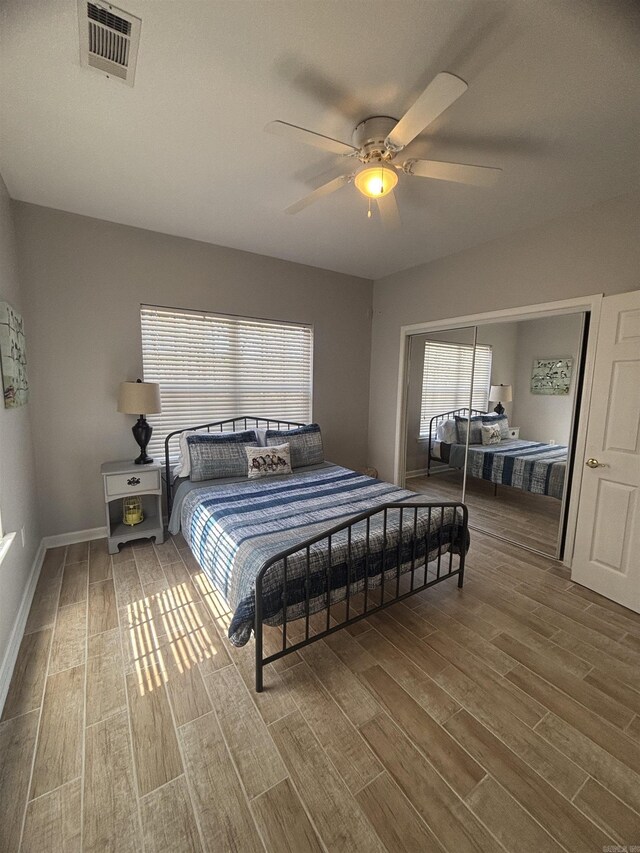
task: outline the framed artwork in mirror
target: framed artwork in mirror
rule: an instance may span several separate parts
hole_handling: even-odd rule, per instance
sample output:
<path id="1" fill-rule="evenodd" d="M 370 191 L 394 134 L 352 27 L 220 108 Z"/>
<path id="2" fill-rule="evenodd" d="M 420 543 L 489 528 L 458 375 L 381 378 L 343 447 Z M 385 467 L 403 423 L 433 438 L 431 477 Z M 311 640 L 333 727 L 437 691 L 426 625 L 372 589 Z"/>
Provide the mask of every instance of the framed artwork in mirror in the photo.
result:
<path id="1" fill-rule="evenodd" d="M 535 358 L 533 364 L 530 389 L 532 394 L 565 396 L 569 394 L 573 363 L 573 357 L 555 357 L 553 358 Z"/>

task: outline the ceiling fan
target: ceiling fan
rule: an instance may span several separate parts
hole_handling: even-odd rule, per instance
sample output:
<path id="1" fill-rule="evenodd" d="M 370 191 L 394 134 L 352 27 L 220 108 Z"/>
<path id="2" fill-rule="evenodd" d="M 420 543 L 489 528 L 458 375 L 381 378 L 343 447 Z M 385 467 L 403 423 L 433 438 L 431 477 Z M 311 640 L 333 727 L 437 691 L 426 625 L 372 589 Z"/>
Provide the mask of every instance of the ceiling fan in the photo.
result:
<path id="1" fill-rule="evenodd" d="M 294 214 L 353 181 L 357 189 L 366 197 L 377 201 L 383 221 L 392 226 L 399 224 L 399 214 L 393 191 L 398 181 L 398 171 L 406 175 L 484 186 L 492 185 L 502 171 L 498 168 L 411 158 L 402 160 L 398 157 L 412 141 L 467 90 L 468 86 L 460 77 L 442 71 L 432 81 L 400 120 L 386 116 L 372 116 L 360 122 L 353 131 L 352 144 L 347 143 L 283 121 L 275 120 L 266 125 L 265 131 L 359 161 L 359 165 L 354 164 L 344 173 L 321 186 L 286 209 L 287 213 Z"/>

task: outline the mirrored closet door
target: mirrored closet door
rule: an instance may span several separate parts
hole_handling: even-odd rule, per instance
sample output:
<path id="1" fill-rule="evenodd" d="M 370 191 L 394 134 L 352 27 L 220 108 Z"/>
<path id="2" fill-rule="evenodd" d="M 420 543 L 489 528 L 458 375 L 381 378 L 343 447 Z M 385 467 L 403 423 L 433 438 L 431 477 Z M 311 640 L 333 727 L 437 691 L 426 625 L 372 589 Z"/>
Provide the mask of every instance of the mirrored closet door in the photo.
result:
<path id="1" fill-rule="evenodd" d="M 458 328 L 412 336 L 409 340 L 409 375 L 407 405 L 406 468 L 406 487 L 443 500 L 462 500 L 466 468 L 465 461 L 469 436 L 464 434 L 464 427 L 475 402 L 479 402 L 477 383 L 473 394 L 475 328 Z M 463 458 L 451 460 L 450 455 L 452 451 Z"/>
<path id="2" fill-rule="evenodd" d="M 429 332 L 411 337 L 406 418 L 406 487 L 436 499 L 463 500 L 468 506 L 470 527 L 551 556 L 561 556 L 565 501 L 571 469 L 570 463 L 579 392 L 586 321 L 583 313 L 570 313 Z"/>

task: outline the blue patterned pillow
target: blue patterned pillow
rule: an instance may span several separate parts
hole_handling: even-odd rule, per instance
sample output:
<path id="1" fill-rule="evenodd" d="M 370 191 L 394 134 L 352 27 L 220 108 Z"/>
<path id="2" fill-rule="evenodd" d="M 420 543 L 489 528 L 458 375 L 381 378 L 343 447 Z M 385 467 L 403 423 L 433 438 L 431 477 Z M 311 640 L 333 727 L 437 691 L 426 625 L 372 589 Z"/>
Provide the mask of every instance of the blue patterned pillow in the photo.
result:
<path id="1" fill-rule="evenodd" d="M 489 414 L 482 416 L 482 422 L 486 425 L 498 425 L 500 429 L 500 434 L 501 440 L 508 439 L 509 437 L 509 427 L 507 415 L 500 415 L 496 414 Z"/>
<path id="2" fill-rule="evenodd" d="M 291 457 L 291 467 L 295 468 L 322 463 L 324 459 L 321 431 L 318 424 L 311 424 L 298 428 L 284 431 L 266 430 L 266 446 L 280 445 L 285 442 L 289 442 Z"/>
<path id="3" fill-rule="evenodd" d="M 247 457 L 245 447 L 258 447 L 257 437 L 255 431 L 249 430 L 243 432 L 227 434 L 221 434 L 197 433 L 187 436 L 191 468 L 190 479 L 195 482 L 228 477 L 247 477 Z"/>
<path id="4" fill-rule="evenodd" d="M 470 420 L 470 431 L 469 444 L 482 444 L 482 430 L 483 416 L 479 415 L 477 416 L 472 416 Z M 469 418 L 459 416 L 455 416 L 458 444 L 465 444 L 467 439 L 467 431 L 469 428 Z"/>

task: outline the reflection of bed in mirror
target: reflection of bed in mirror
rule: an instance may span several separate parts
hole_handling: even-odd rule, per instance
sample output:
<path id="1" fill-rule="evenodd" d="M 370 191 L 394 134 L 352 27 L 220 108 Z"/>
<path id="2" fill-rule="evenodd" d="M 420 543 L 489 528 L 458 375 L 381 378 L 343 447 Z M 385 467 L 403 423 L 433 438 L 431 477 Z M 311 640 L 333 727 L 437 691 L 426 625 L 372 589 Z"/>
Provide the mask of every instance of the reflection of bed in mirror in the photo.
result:
<path id="1" fill-rule="evenodd" d="M 437 415 L 430 420 L 428 447 L 427 477 L 438 471 L 464 468 L 466 429 L 471 428 L 471 436 L 468 449 L 467 466 L 467 475 L 499 485 L 504 485 L 535 494 L 549 496 L 562 501 L 567 459 L 567 446 L 511 438 L 508 433 L 508 423 L 504 416 L 472 409 L 457 409 Z M 485 444 L 477 440 L 483 426 L 490 426 L 502 421 L 502 436 L 494 442 Z M 433 462 L 440 464 L 437 469 L 432 467 Z M 459 432 L 462 423 L 463 435 Z"/>

